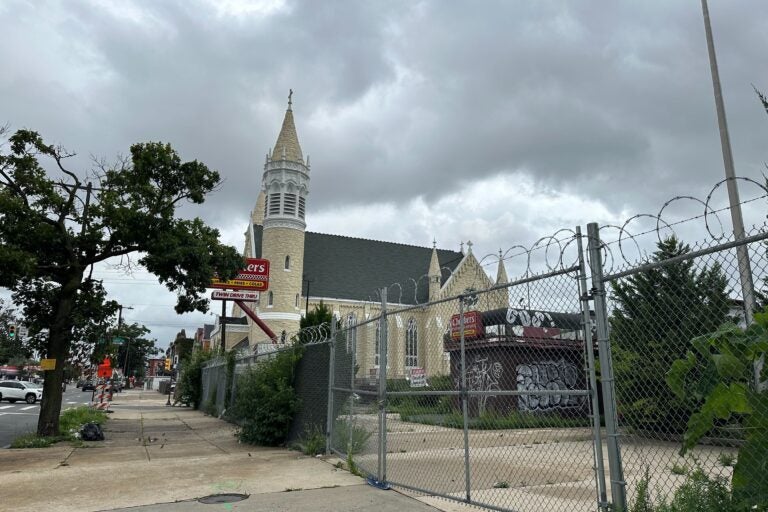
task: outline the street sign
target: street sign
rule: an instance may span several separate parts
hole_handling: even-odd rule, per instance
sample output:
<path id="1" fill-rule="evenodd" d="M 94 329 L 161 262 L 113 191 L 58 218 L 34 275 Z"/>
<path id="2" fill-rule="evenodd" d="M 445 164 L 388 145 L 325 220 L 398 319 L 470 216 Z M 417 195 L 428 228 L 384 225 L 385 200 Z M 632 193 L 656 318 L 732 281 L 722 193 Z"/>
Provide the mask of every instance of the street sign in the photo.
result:
<path id="1" fill-rule="evenodd" d="M 28 335 L 28 330 L 26 326 L 21 325 L 17 327 L 18 338 L 22 339 L 26 339 Z"/>
<path id="2" fill-rule="evenodd" d="M 211 296 L 211 300 L 238 300 L 248 302 L 258 302 L 259 298 L 259 292 L 243 291 L 214 290 Z"/>
<path id="3" fill-rule="evenodd" d="M 269 277 L 269 261 L 264 259 L 246 258 L 246 268 L 239 271 L 238 275 L 234 279 L 227 281 L 222 281 L 217 278 L 213 278 L 210 285 L 211 288 L 238 290 L 246 290 L 265 291 L 268 289 Z"/>
<path id="4" fill-rule="evenodd" d="M 40 363 L 40 368 L 45 371 L 55 370 L 56 364 L 56 359 L 42 359 Z"/>
<path id="5" fill-rule="evenodd" d="M 121 337 L 113 337 L 112 339 L 112 343 L 116 345 L 121 345 L 125 343 L 126 342 L 125 338 Z"/>

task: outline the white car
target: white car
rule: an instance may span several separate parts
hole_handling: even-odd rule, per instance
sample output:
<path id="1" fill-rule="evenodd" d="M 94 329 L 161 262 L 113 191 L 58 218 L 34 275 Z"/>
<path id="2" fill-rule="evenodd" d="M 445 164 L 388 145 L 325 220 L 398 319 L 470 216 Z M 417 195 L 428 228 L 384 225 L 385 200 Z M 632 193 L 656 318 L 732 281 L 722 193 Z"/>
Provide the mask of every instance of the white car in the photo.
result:
<path id="1" fill-rule="evenodd" d="M 34 404 L 37 400 L 41 400 L 43 391 L 42 386 L 33 382 L 21 381 L 7 381 L 0 381 L 0 401 L 7 400 L 11 403 L 22 400 L 29 404 Z"/>

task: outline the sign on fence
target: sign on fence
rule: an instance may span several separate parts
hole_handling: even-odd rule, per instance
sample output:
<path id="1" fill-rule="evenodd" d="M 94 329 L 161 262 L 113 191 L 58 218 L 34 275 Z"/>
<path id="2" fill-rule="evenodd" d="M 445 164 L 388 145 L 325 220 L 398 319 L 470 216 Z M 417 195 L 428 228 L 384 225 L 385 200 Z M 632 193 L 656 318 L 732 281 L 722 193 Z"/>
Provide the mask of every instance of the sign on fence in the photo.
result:
<path id="1" fill-rule="evenodd" d="M 484 337 L 482 317 L 480 311 L 469 311 L 464 313 L 464 334 L 465 340 L 474 340 Z M 456 314 L 451 317 L 451 340 L 459 340 L 461 336 L 461 328 L 460 315 Z"/>
<path id="2" fill-rule="evenodd" d="M 426 387 L 428 384 L 426 378 L 426 373 L 424 368 L 412 368 L 410 371 L 410 387 Z"/>

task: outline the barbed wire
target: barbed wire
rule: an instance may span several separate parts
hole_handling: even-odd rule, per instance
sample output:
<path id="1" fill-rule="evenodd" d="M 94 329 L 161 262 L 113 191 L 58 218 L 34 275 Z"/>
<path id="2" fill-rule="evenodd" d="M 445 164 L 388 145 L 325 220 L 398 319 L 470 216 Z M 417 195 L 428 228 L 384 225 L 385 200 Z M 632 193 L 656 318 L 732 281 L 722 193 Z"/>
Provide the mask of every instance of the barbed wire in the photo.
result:
<path id="1" fill-rule="evenodd" d="M 664 238 L 663 233 L 671 234 L 677 236 L 674 227 L 703 219 L 705 230 L 712 243 L 719 243 L 731 236 L 720 217 L 720 213 L 731 210 L 731 205 L 716 209 L 711 206 L 711 202 L 718 189 L 730 180 L 740 180 L 753 185 L 762 190 L 763 194 L 750 199 L 740 201 L 738 205 L 745 205 L 768 197 L 768 188 L 755 180 L 745 177 L 737 177 L 722 179 L 714 185 L 704 200 L 688 195 L 678 195 L 665 202 L 656 214 L 640 213 L 629 217 L 622 225 L 612 224 L 605 224 L 599 227 L 601 241 L 600 248 L 603 255 L 603 268 L 611 272 L 618 260 L 613 253 L 612 246 L 616 247 L 621 258 L 626 265 L 631 265 L 637 263 L 637 258 L 629 258 L 625 250 L 625 243 L 631 240 L 641 260 L 648 260 L 647 251 L 643 250 L 638 240 L 642 237 L 655 233 L 657 240 L 661 243 Z M 680 201 L 691 201 L 700 205 L 703 209 L 703 213 L 674 221 L 667 221 L 664 217 L 664 212 L 673 204 Z M 633 234 L 628 228 L 631 223 L 646 218 L 653 222 L 653 228 Z M 610 241 L 603 240 L 603 234 L 611 230 L 618 230 L 618 237 Z M 713 232 L 714 218 L 719 226 L 719 235 Z M 753 225 L 753 230 L 759 227 Z"/>

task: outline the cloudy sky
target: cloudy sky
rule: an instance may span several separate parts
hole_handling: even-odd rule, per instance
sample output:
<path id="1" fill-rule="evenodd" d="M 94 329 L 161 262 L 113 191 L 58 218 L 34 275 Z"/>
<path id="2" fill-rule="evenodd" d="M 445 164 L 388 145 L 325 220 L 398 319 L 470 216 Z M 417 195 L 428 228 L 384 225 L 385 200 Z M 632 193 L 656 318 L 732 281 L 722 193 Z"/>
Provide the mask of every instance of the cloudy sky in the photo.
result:
<path id="1" fill-rule="evenodd" d="M 275 142 L 286 105 L 288 89 L 293 87 L 295 120 L 304 154 L 311 155 L 312 179 L 307 218 L 308 230 L 429 246 L 434 238 L 440 247 L 458 249 L 461 241 L 472 240 L 478 256 L 533 242 L 558 230 L 594 221 L 620 224 L 634 213 L 657 212 L 667 199 L 680 194 L 704 198 L 723 173 L 700 1 L 390 1 L 193 0 L 163 1 L 1 1 L 0 6 L 0 124 L 31 128 L 80 155 L 72 164 L 85 173 L 91 155 L 112 158 L 140 140 L 170 141 L 185 159 L 198 159 L 221 172 L 225 184 L 201 207 L 183 212 L 200 216 L 220 230 L 224 241 L 241 248 L 249 214 L 258 192 L 265 153 Z M 757 101 L 752 85 L 768 92 L 768 3 L 763 0 L 711 0 L 711 13 L 737 173 L 760 181 L 768 158 L 768 117 Z M 148 275 L 126 276 L 104 269 L 105 282 L 114 298 L 129 307 L 124 318 L 146 324 L 163 347 L 182 326 L 190 333 L 212 315 L 174 315 L 173 298 Z M 667 214 L 674 218 L 698 214 L 702 207 L 681 200 Z M 746 211 L 747 223 L 763 221 L 764 202 L 754 202 Z M 742 200 L 758 197 L 764 192 L 744 183 Z M 712 204 L 725 205 L 725 190 L 721 186 Z M 508 268 L 511 277 L 525 269 Z"/>

